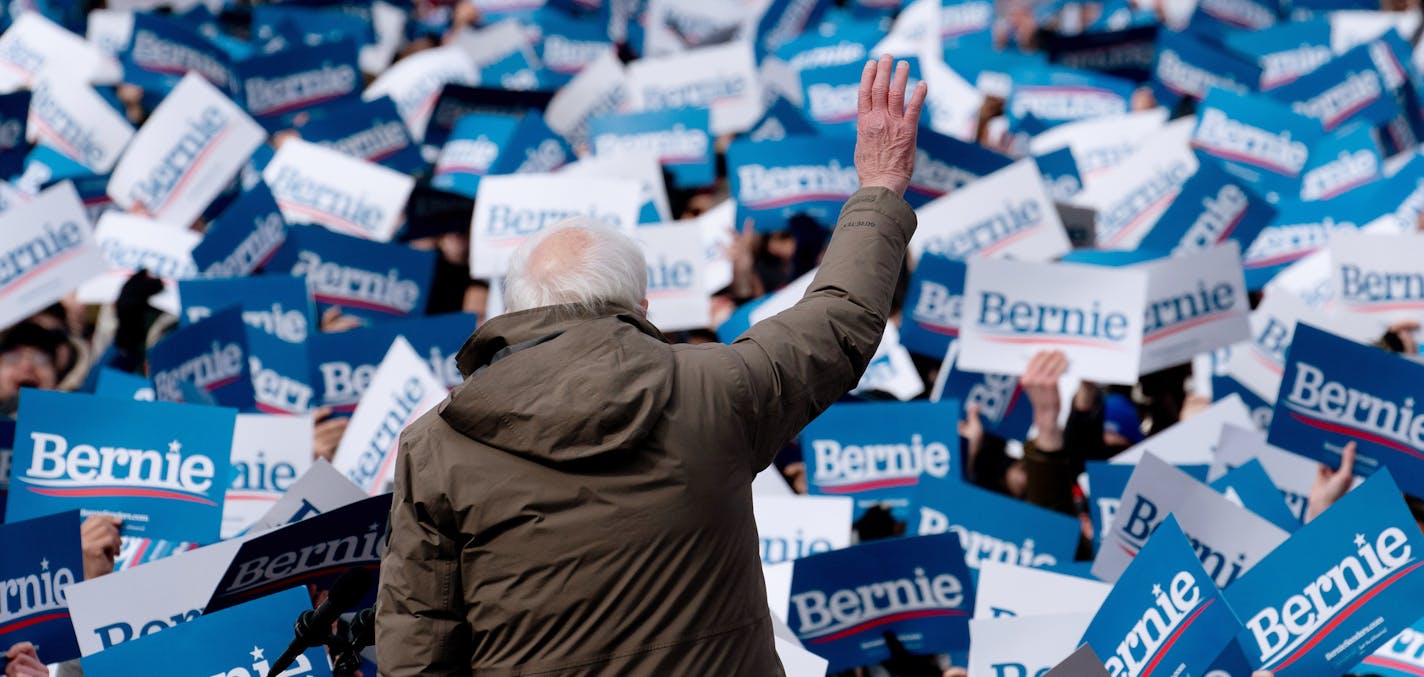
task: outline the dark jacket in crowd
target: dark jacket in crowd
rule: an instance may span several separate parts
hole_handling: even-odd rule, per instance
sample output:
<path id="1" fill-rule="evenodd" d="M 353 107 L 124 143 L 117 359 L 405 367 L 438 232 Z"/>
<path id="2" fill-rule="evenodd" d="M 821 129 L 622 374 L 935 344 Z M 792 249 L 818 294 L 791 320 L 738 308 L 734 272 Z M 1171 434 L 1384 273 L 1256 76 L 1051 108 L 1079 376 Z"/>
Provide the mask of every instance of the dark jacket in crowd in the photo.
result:
<path id="1" fill-rule="evenodd" d="M 608 306 L 589 312 L 562 305 L 503 315 L 480 327 L 458 359 L 466 380 L 444 403 L 404 432 L 398 459 L 390 536 L 383 559 L 377 615 L 377 647 L 382 675 L 779 675 L 752 510 L 750 481 L 802 427 L 855 385 L 880 341 L 916 215 L 900 197 L 885 189 L 863 189 L 845 205 L 822 265 L 806 296 L 792 308 L 755 326 L 732 345 L 671 345 L 636 309 Z"/>

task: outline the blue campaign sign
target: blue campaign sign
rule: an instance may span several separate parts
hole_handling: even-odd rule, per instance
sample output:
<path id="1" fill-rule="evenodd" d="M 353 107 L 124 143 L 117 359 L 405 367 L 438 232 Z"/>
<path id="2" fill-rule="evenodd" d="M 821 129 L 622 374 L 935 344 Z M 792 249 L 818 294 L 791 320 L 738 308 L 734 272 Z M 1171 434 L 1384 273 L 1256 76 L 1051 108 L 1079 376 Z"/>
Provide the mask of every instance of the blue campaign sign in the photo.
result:
<path id="1" fill-rule="evenodd" d="M 434 275 L 436 253 L 432 250 L 417 250 L 398 244 L 377 242 L 340 234 L 315 226 L 294 226 L 289 229 L 287 240 L 270 261 L 266 272 L 305 276 L 320 313 L 331 307 L 339 307 L 341 312 L 372 323 L 423 314 Z"/>
<path id="2" fill-rule="evenodd" d="M 860 63 L 806 68 L 799 73 L 803 98 L 803 110 L 808 118 L 817 128 L 819 133 L 829 136 L 844 136 L 853 135 L 857 109 L 858 83 L 857 77 L 864 65 Z M 911 80 L 919 80 L 915 65 L 916 59 L 911 58 Z"/>
<path id="3" fill-rule="evenodd" d="M 248 332 L 240 308 L 230 307 L 171 333 L 149 351 L 149 367 L 158 400 L 169 402 L 195 402 L 184 389 L 184 384 L 196 388 L 215 404 L 247 411 L 256 411 L 256 399 L 249 364 Z"/>
<path id="4" fill-rule="evenodd" d="M 1333 58 L 1330 39 L 1331 29 L 1329 21 L 1323 18 L 1283 23 L 1264 30 L 1250 30 L 1232 31 L 1224 36 L 1224 44 L 1232 50 L 1256 61 L 1262 66 L 1261 89 L 1268 89 L 1290 82 Z"/>
<path id="5" fill-rule="evenodd" d="M 1324 138 L 1311 149 L 1310 159 L 1302 180 L 1300 196 L 1304 200 L 1329 200 L 1355 189 L 1371 184 L 1383 178 L 1383 158 L 1372 127 L 1361 124 L 1352 124 Z"/>
<path id="6" fill-rule="evenodd" d="M 312 120 L 300 129 L 303 140 L 339 150 L 350 155 L 408 174 L 422 173 L 427 164 L 421 154 L 419 145 L 415 143 L 390 97 L 384 96 L 370 101 L 346 100 L 336 104 L 326 105 L 312 111 Z"/>
<path id="7" fill-rule="evenodd" d="M 1174 516 L 1167 517 L 1118 579 L 1079 642 L 1091 646 L 1112 675 L 1164 675 L 1203 674 L 1238 632 L 1240 624 L 1210 576 L 1206 573 Z"/>
<path id="8" fill-rule="evenodd" d="M 986 0 L 941 0 L 940 33 L 940 40 L 946 49 L 966 47 L 981 48 L 991 48 L 993 39 L 992 30 L 995 15 L 995 4 Z"/>
<path id="9" fill-rule="evenodd" d="M 1211 488 L 1239 502 L 1244 507 L 1269 521 L 1287 532 L 1293 532 L 1301 526 L 1301 521 L 1290 509 L 1281 490 L 1277 488 L 1259 461 L 1254 459 L 1231 470 L 1225 475 L 1210 484 Z"/>
<path id="10" fill-rule="evenodd" d="M 816 495 L 850 495 L 856 500 L 856 517 L 874 505 L 887 504 L 898 521 L 910 521 L 915 516 L 908 511 L 916 488 L 922 485 L 942 486 L 962 480 L 958 433 L 956 425 L 959 409 L 958 401 L 942 400 L 938 402 L 875 402 L 834 404 L 804 428 L 800 437 L 802 452 L 809 474 L 809 493 Z"/>
<path id="11" fill-rule="evenodd" d="M 552 92 L 536 90 L 516 90 L 485 86 L 470 86 L 450 83 L 443 86 L 438 95 L 422 140 L 426 146 L 440 146 L 445 143 L 457 122 L 468 114 L 502 114 L 518 118 L 534 110 L 542 111 L 547 107 L 553 96 Z"/>
<path id="12" fill-rule="evenodd" d="M 1375 475 L 1294 534 L 1228 588 L 1225 596 L 1245 626 L 1238 638 L 1254 668 L 1272 671 L 1278 677 L 1343 674 L 1420 618 L 1419 599 L 1424 598 L 1424 559 L 1424 539 L 1400 495 L 1400 490 L 1387 471 Z"/>
<path id="13" fill-rule="evenodd" d="M 260 269 L 268 262 L 285 240 L 287 226 L 268 187 L 259 180 L 257 184 L 241 193 L 206 230 L 203 238 L 192 250 L 193 260 L 202 275 L 208 277 L 236 277 L 251 274 Z"/>
<path id="14" fill-rule="evenodd" d="M 175 86 L 186 72 L 195 71 L 224 91 L 230 93 L 237 89 L 237 80 L 228 55 L 214 43 L 182 20 L 149 13 L 136 13 L 133 17 L 133 25 L 129 45 L 117 55 L 123 68 L 123 81 L 153 92 L 165 93 Z"/>
<path id="15" fill-rule="evenodd" d="M 179 317 L 180 326 L 188 326 L 229 308 L 240 308 L 243 321 L 249 326 L 290 344 L 303 345 L 316 328 L 311 299 L 305 279 L 297 276 L 277 275 L 186 280 L 178 282 L 181 309 Z"/>
<path id="16" fill-rule="evenodd" d="M 681 108 L 593 117 L 588 123 L 591 150 L 596 155 L 614 155 L 622 153 L 654 154 L 669 172 L 676 188 L 697 188 L 711 185 L 715 179 L 715 164 L 714 139 L 709 130 L 709 111 L 704 108 Z"/>
<path id="17" fill-rule="evenodd" d="M 1266 401 L 1250 389 L 1241 384 L 1238 380 L 1230 376 L 1213 374 L 1211 378 L 1211 384 L 1214 401 L 1219 401 L 1234 394 L 1239 396 L 1248 409 L 1254 422 L 1262 429 L 1269 428 L 1273 415 L 1273 404 Z"/>
<path id="18" fill-rule="evenodd" d="M 1013 87 L 1005 103 L 1005 113 L 1011 130 L 1021 130 L 1033 133 L 1052 126 L 1080 119 L 1126 113 L 1135 87 L 1130 81 L 1095 73 L 1054 66 L 1020 70 L 1013 75 Z M 1025 128 L 1025 122 L 1031 119 L 1043 127 Z"/>
<path id="19" fill-rule="evenodd" d="M 1255 185 L 1266 197 L 1295 195 L 1309 156 L 1309 150 L 1324 134 L 1319 121 L 1290 109 L 1287 105 L 1262 95 L 1241 94 L 1221 89 L 1211 89 L 1198 110 L 1198 120 L 1190 142 L 1197 153 L 1220 160 L 1228 171 Z"/>
<path id="20" fill-rule="evenodd" d="M 937 654 L 966 649 L 969 645 L 968 621 L 974 607 L 974 587 L 957 537 L 952 534 L 881 540 L 797 559 L 793 567 L 788 625 L 808 650 L 828 660 L 830 673 L 885 661 L 891 655 L 882 634 L 890 632 L 913 654 Z"/>
<path id="21" fill-rule="evenodd" d="M 609 37 L 606 23 L 601 25 L 595 21 L 579 20 L 564 12 L 551 9 L 541 9 L 534 13 L 533 23 L 540 28 L 540 39 L 535 43 L 536 54 L 545 68 L 540 77 L 546 85 L 557 87 L 565 84 L 592 62 L 616 49 Z"/>
<path id="22" fill-rule="evenodd" d="M 1164 29 L 1155 21 L 1130 23 L 1123 26 L 1115 17 L 1115 13 L 1104 10 L 1099 20 L 1100 24 L 1088 31 L 1076 34 L 1050 33 L 1045 36 L 1043 46 L 1052 62 L 1074 68 L 1098 71 L 1136 82 L 1143 82 L 1150 79 L 1158 35 Z"/>
<path id="23" fill-rule="evenodd" d="M 255 120 L 271 131 L 287 128 L 296 114 L 319 105 L 359 99 L 364 82 L 358 63 L 358 45 L 350 38 L 313 45 L 293 45 L 274 52 L 250 56 L 234 65 L 240 84 L 239 102 Z"/>
<path id="24" fill-rule="evenodd" d="M 1262 67 L 1253 60 L 1241 57 L 1203 41 L 1187 32 L 1164 31 L 1159 34 L 1151 84 L 1151 88 L 1158 103 L 1174 111 L 1184 99 L 1201 100 L 1213 86 L 1239 92 L 1255 91 L 1261 79 Z"/>
<path id="25" fill-rule="evenodd" d="M 976 180 L 1004 168 L 1014 162 L 1010 157 L 975 144 L 923 129 L 918 133 L 915 168 L 904 198 L 916 209 L 934 199 L 961 189 Z"/>
<path id="26" fill-rule="evenodd" d="M 828 229 L 834 225 L 834 220 L 847 199 L 859 188 L 859 180 L 854 167 L 852 138 L 790 137 L 779 141 L 751 142 L 734 142 L 728 150 L 727 161 L 732 196 L 737 200 L 736 224 L 752 219 L 758 232 L 785 231 L 792 216 L 807 215 Z"/>
<path id="27" fill-rule="evenodd" d="M 501 152 L 490 167 L 490 174 L 539 173 L 551 172 L 575 160 L 576 156 L 572 148 L 564 138 L 549 127 L 539 111 L 529 111 L 519 121 Z"/>
<path id="28" fill-rule="evenodd" d="M 143 402 L 77 394 L 25 389 L 21 393 L 11 485 L 6 514 L 10 521 L 75 509 L 116 514 L 124 518 L 123 534 L 212 543 L 218 538 L 225 488 L 229 485 L 231 439 L 237 413 L 231 409 L 160 402 Z"/>
<path id="29" fill-rule="evenodd" d="M 1026 440 L 1033 418 L 1032 407 L 1020 386 L 1018 376 L 1014 374 L 989 374 L 962 370 L 955 364 L 940 367 L 950 369 L 946 377 L 941 398 L 959 400 L 963 405 L 963 417 L 968 415 L 968 405 L 976 405 L 983 425 L 986 430 L 1002 438 L 1021 441 Z"/>
<path id="30" fill-rule="evenodd" d="M 390 510 L 391 494 L 383 494 L 337 508 L 261 534 L 243 543 L 223 575 L 205 609 L 207 613 L 243 604 L 277 591 L 331 580 L 349 568 L 360 567 L 377 570 L 385 542 L 384 534 Z"/>
<path id="31" fill-rule="evenodd" d="M 481 178 L 492 173 L 495 161 L 509 145 L 519 123 L 519 118 L 501 114 L 471 114 L 460 118 L 441 150 L 431 182 L 432 187 L 474 198 Z"/>
<path id="32" fill-rule="evenodd" d="M 5 504 L 8 498 L 13 452 L 15 428 L 15 421 L 7 419 L 0 419 L 0 523 L 5 522 Z"/>
<path id="33" fill-rule="evenodd" d="M 1236 241 L 1244 252 L 1276 215 L 1276 209 L 1256 192 L 1249 183 L 1228 172 L 1215 160 L 1203 157 L 1195 174 L 1187 179 L 1177 197 L 1139 243 L 1139 249 L 1169 252 L 1187 252 L 1205 249 L 1230 241 Z"/>
<path id="34" fill-rule="evenodd" d="M 915 495 L 919 513 L 916 532 L 921 536 L 948 533 L 956 535 L 964 552 L 967 566 L 977 574 L 982 562 L 1005 562 L 1021 566 L 1050 569 L 1073 562 L 1082 527 L 1076 518 L 965 483 L 955 483 L 941 487 L 922 487 Z"/>
<path id="35" fill-rule="evenodd" d="M 818 30 L 809 30 L 790 40 L 775 50 L 774 55 L 798 70 L 805 68 L 816 68 L 848 64 L 863 64 L 869 56 L 869 49 L 883 38 L 883 33 L 872 24 L 855 23 L 840 28 L 828 37 Z"/>
<path id="36" fill-rule="evenodd" d="M 1389 641 L 1382 647 L 1348 672 L 1352 674 L 1366 674 L 1379 677 L 1418 677 L 1424 674 L 1424 618 Z"/>
<path id="37" fill-rule="evenodd" d="M 301 6 L 296 3 L 264 4 L 253 6 L 251 22 L 251 33 L 255 41 L 266 43 L 280 39 L 285 44 L 311 44 L 349 39 L 363 45 L 375 42 L 376 37 L 372 24 L 369 10 L 362 12 L 360 4 L 354 3 L 345 8 L 328 8 Z"/>
<path id="38" fill-rule="evenodd" d="M 29 91 L 23 91 L 0 95 L 0 178 L 9 178 L 19 174 L 23 167 L 25 157 L 30 148 L 26 140 L 26 134 L 31 95 Z"/>
<path id="39" fill-rule="evenodd" d="M 292 639 L 291 625 L 302 612 L 312 608 L 310 597 L 305 589 L 287 591 L 216 613 L 208 613 L 160 632 L 117 645 L 83 658 L 80 663 L 86 676 L 93 677 L 124 677 L 134 674 L 135 666 L 163 666 L 164 673 L 189 675 L 220 675 L 224 677 L 264 677 Z M 292 666 L 280 674 L 286 677 L 331 677 L 326 649 L 319 646 L 299 654 Z"/>
<path id="40" fill-rule="evenodd" d="M 814 0 L 808 3 L 803 0 L 773 0 L 763 14 L 756 28 L 755 38 L 758 60 L 768 52 L 774 51 L 791 41 L 809 27 L 813 27 L 820 23 L 821 18 L 833 3 L 828 0 Z"/>
<path id="41" fill-rule="evenodd" d="M 1188 30 L 1216 39 L 1228 32 L 1239 30 L 1258 30 L 1270 28 L 1279 22 L 1279 3 L 1272 0 L 1205 0 L 1198 3 L 1188 23 Z"/>
<path id="42" fill-rule="evenodd" d="M 1261 290 L 1276 274 L 1293 263 L 1327 245 L 1331 233 L 1337 230 L 1362 228 L 1380 216 L 1392 212 L 1399 202 L 1381 200 L 1373 194 L 1373 188 L 1345 193 L 1332 199 L 1315 201 L 1283 200 L 1278 204 L 1275 218 L 1260 233 L 1243 255 L 1243 264 L 1247 286 L 1251 290 Z"/>
<path id="43" fill-rule="evenodd" d="M 101 397 L 147 401 L 153 401 L 155 397 L 153 382 L 144 377 L 110 368 L 102 367 L 99 371 L 95 387 L 94 394 Z"/>
<path id="44" fill-rule="evenodd" d="M 339 413 L 348 414 L 353 411 L 393 341 L 399 336 L 405 337 L 419 355 L 428 360 L 434 374 L 450 389 L 464 381 L 455 363 L 457 352 L 475 329 L 476 317 L 462 312 L 443 315 L 382 323 L 374 326 L 336 333 L 318 333 L 311 336 L 308 345 L 312 372 L 311 383 L 316 387 L 320 404 L 331 407 Z"/>
<path id="45" fill-rule="evenodd" d="M 1035 157 L 1035 162 L 1044 181 L 1050 197 L 1057 201 L 1068 201 L 1082 189 L 1083 182 L 1076 160 L 1070 147 L 1066 146 Z"/>
<path id="46" fill-rule="evenodd" d="M 905 312 L 900 331 L 901 344 L 914 353 L 933 358 L 942 358 L 958 335 L 963 302 L 964 281 L 967 267 L 964 262 L 926 251 L 921 257 L 912 275 L 904 303 Z"/>
<path id="47" fill-rule="evenodd" d="M 815 128 L 798 108 L 782 97 L 778 96 L 760 120 L 747 132 L 746 137 L 750 142 L 780 141 L 792 136 L 813 136 L 817 133 Z"/>
<path id="48" fill-rule="evenodd" d="M 1332 131 L 1350 122 L 1359 121 L 1372 126 L 1387 124 L 1401 112 L 1399 102 L 1387 84 L 1387 79 L 1377 68 L 1371 53 L 1371 44 L 1354 48 L 1291 82 L 1266 91 L 1268 95 L 1288 104 L 1296 111 L 1318 119 L 1326 131 Z"/>
<path id="49" fill-rule="evenodd" d="M 22 520 L 12 519 L 0 525 L 0 542 L 7 545 L 0 549 L 0 606 L 0 644 L 7 648 L 21 641 L 34 643 L 43 661 L 56 663 L 73 659 L 80 655 L 66 600 L 66 588 L 84 578 L 80 533 L 81 518 L 77 509 L 48 516 Z M 0 653 L 0 668 L 5 663 Z"/>
<path id="50" fill-rule="evenodd" d="M 1286 363 L 1268 436 L 1268 443 L 1338 468 L 1341 448 L 1349 441 L 1357 442 L 1356 474 L 1367 477 L 1381 468 L 1388 468 L 1408 494 L 1424 496 L 1424 411 L 1415 412 L 1418 385 L 1424 377 L 1424 366 L 1395 354 L 1370 346 L 1365 346 L 1305 324 L 1298 324 L 1286 356 Z"/>

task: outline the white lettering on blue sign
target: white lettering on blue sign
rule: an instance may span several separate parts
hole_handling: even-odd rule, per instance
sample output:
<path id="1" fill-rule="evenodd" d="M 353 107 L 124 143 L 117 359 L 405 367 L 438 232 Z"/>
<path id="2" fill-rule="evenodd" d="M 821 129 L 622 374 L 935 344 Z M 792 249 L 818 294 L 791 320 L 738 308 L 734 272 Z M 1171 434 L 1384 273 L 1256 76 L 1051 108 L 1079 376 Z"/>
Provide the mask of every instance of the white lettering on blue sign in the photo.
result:
<path id="1" fill-rule="evenodd" d="M 816 439 L 811 441 L 814 458 L 814 480 L 817 487 L 824 493 L 845 493 L 882 488 L 915 485 L 922 474 L 944 479 L 951 471 L 951 452 L 945 444 L 933 441 L 925 443 L 920 434 L 913 434 L 908 444 L 900 443 L 856 445 L 842 445 L 838 440 Z"/>
<path id="2" fill-rule="evenodd" d="M 210 350 L 188 359 L 173 367 L 153 374 L 156 392 L 163 400 L 179 402 L 183 401 L 181 383 L 189 382 L 208 393 L 236 382 L 241 377 L 243 351 L 241 346 L 235 343 L 221 343 L 213 340 Z"/>
<path id="3" fill-rule="evenodd" d="M 964 584 L 952 574 L 944 573 L 928 576 L 923 568 L 915 567 L 912 577 L 898 578 L 830 592 L 812 590 L 792 595 L 790 601 L 799 622 L 798 635 L 805 642 L 815 644 L 818 638 L 844 635 L 866 629 L 876 621 L 891 620 L 903 615 L 932 610 L 944 610 L 959 606 L 964 600 Z"/>
<path id="4" fill-rule="evenodd" d="M 1307 161 L 1309 152 L 1306 144 L 1292 138 L 1289 131 L 1274 133 L 1231 119 L 1223 112 L 1214 108 L 1208 108 L 1203 113 L 1193 143 L 1222 157 L 1271 170 L 1281 174 L 1294 176 L 1299 174 Z"/>
<path id="5" fill-rule="evenodd" d="M 181 454 L 182 444 L 175 440 L 169 444 L 167 453 L 151 450 L 83 444 L 71 446 L 68 439 L 60 435 L 33 431 L 31 464 L 19 481 L 35 486 L 29 491 L 54 496 L 75 495 L 77 491 L 92 496 L 95 489 L 112 488 L 111 495 L 153 495 L 154 489 L 177 493 L 168 497 L 211 505 L 216 504 L 202 496 L 213 486 L 215 471 L 213 460 L 204 455 L 193 455 L 183 458 Z"/>

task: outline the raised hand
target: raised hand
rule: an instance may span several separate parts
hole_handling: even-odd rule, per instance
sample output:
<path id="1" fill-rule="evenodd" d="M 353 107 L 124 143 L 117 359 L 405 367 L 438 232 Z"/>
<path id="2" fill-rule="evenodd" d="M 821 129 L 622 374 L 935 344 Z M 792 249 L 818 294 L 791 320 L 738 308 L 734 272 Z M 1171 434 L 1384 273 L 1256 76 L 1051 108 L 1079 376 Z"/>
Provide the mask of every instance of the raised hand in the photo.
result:
<path id="1" fill-rule="evenodd" d="M 1341 452 L 1341 462 L 1338 471 L 1326 465 L 1320 465 L 1309 494 L 1305 521 L 1309 522 L 1322 513 L 1346 494 L 1352 486 L 1354 478 L 1353 470 L 1357 449 L 1356 443 L 1352 441 L 1346 444 Z"/>
<path id="2" fill-rule="evenodd" d="M 854 159 L 862 187 L 884 187 L 902 196 L 908 186 L 914 167 L 918 124 L 927 89 L 924 82 L 918 83 L 907 104 L 905 97 L 909 74 L 909 64 L 901 62 L 892 69 L 892 56 L 882 55 L 879 61 L 868 61 L 863 70 L 858 99 L 857 136 Z"/>

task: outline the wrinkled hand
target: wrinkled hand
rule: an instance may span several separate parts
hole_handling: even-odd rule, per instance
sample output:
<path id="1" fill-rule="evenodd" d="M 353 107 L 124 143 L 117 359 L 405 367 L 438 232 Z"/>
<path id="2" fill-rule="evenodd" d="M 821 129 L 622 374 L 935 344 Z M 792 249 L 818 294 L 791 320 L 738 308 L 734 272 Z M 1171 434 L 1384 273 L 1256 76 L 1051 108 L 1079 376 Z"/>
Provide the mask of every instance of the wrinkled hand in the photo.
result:
<path id="1" fill-rule="evenodd" d="M 1059 383 L 1068 366 L 1067 356 L 1060 351 L 1040 351 L 1031 358 L 1020 380 L 1020 385 L 1031 403 L 1037 434 L 1036 442 L 1039 449 L 1046 452 L 1060 450 L 1063 445 L 1062 429 L 1057 420 L 1061 409 L 1061 396 L 1059 390 Z"/>
<path id="2" fill-rule="evenodd" d="M 34 645 L 29 642 L 20 642 L 13 645 L 4 653 L 4 657 L 7 661 L 4 674 L 5 677 L 49 677 L 49 671 L 39 659 Z"/>
<path id="3" fill-rule="evenodd" d="M 321 458 L 331 462 L 349 423 L 349 419 L 344 417 L 338 418 L 334 417 L 331 408 L 323 407 L 314 412 L 313 445 L 313 452 L 314 458 Z"/>
<path id="4" fill-rule="evenodd" d="M 119 553 L 122 545 L 120 535 L 121 519 L 110 515 L 95 514 L 87 518 L 81 526 L 81 542 L 85 580 L 90 580 L 113 572 L 115 560 Z"/>
<path id="5" fill-rule="evenodd" d="M 918 124 L 927 90 L 924 81 L 918 84 L 906 104 L 905 94 L 910 69 L 906 62 L 899 63 L 892 74 L 893 58 L 883 54 L 878 62 L 868 61 L 863 70 L 858 99 L 857 136 L 854 159 L 862 187 L 884 187 L 902 196 L 908 186 L 914 167 Z"/>
<path id="6" fill-rule="evenodd" d="M 1309 522 L 1322 513 L 1346 494 L 1353 484 L 1353 470 L 1357 449 L 1355 441 L 1351 441 L 1341 450 L 1341 462 L 1338 470 L 1333 470 L 1324 464 L 1320 465 L 1309 494 L 1305 521 Z"/>

